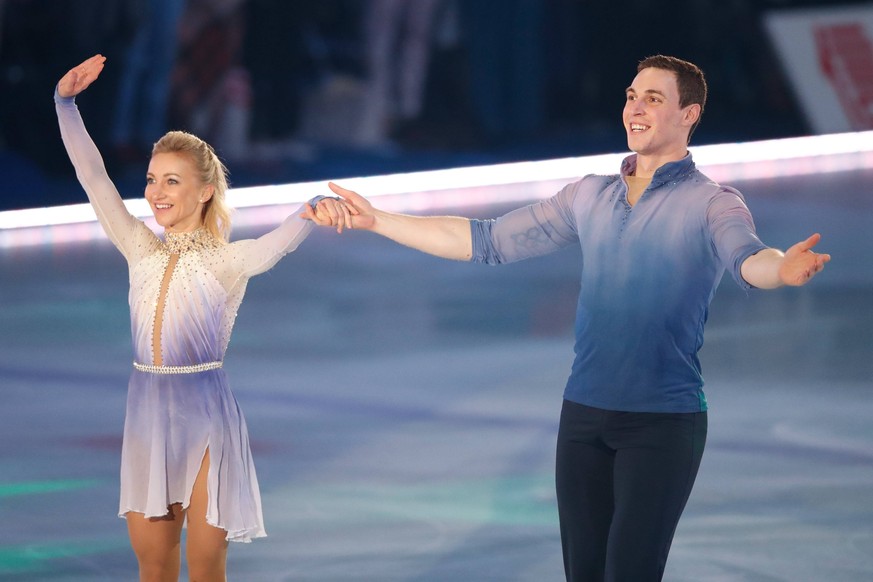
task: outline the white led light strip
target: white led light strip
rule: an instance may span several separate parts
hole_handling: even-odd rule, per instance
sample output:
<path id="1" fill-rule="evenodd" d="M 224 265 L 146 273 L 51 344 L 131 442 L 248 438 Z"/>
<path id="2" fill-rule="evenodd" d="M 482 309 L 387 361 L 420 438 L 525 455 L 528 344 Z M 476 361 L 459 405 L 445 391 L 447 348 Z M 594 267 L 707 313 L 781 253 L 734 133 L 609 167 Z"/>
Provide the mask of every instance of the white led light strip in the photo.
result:
<path id="1" fill-rule="evenodd" d="M 370 198 L 385 196 L 379 206 L 390 210 L 419 211 L 533 200 L 550 196 L 566 183 L 588 174 L 615 174 L 626 153 L 560 159 L 342 179 L 337 182 Z M 795 176 L 829 172 L 873 169 L 873 131 L 796 138 L 692 147 L 695 162 L 711 179 L 724 183 L 746 180 Z M 55 207 L 0 212 L 0 248 L 88 240 L 104 237 L 89 204 L 77 204 Z M 234 225 L 247 225 L 279 223 L 285 210 L 276 206 L 295 206 L 317 195 L 330 194 L 325 181 L 233 189 L 228 192 L 228 203 L 238 211 L 234 217 Z M 141 218 L 151 218 L 151 211 L 144 199 L 125 200 L 131 213 Z"/>

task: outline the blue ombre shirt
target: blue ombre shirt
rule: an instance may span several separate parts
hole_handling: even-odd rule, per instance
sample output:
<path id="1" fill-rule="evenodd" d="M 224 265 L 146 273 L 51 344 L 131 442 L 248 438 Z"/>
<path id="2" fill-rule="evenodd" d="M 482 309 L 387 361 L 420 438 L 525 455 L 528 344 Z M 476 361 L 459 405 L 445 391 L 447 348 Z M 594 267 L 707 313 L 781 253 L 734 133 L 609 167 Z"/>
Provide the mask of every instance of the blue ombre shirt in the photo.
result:
<path id="1" fill-rule="evenodd" d="M 609 410 L 641 412 L 697 412 L 707 410 L 699 358 L 709 306 L 725 269 L 743 289 L 750 287 L 739 274 L 744 259 L 767 247 L 757 237 L 752 217 L 739 191 L 715 183 L 697 170 L 689 153 L 681 160 L 666 164 L 656 171 L 651 182 L 633 208 L 628 203 L 625 176 L 634 174 L 637 155 L 626 157 L 619 176 L 590 175 L 568 185 L 550 199 L 513 211 L 495 220 L 472 220 L 473 263 L 502 264 L 542 255 L 573 244 L 580 244 L 582 257 L 581 284 L 575 326 L 575 358 L 563 397 L 573 402 Z"/>

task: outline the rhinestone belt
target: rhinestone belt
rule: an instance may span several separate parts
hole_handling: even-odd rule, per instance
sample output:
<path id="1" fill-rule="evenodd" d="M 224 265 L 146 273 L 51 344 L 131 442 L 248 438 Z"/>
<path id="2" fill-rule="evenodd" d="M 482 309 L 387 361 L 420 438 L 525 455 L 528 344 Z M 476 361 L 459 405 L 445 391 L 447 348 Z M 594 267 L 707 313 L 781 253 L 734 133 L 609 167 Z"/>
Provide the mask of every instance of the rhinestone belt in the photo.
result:
<path id="1" fill-rule="evenodd" d="M 187 374 L 196 373 L 221 368 L 223 364 L 221 360 L 193 365 L 179 366 L 167 366 L 147 365 L 133 362 L 133 367 L 138 371 L 157 374 Z"/>

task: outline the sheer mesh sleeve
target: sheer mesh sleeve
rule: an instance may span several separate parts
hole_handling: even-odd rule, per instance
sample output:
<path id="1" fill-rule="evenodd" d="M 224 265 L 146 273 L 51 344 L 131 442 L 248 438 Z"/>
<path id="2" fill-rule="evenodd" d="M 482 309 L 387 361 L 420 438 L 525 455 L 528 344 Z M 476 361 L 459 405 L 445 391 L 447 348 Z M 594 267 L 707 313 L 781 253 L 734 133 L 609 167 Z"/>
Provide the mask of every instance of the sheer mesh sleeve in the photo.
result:
<path id="1" fill-rule="evenodd" d="M 277 263 L 282 257 L 296 249 L 312 230 L 314 224 L 300 217 L 303 207 L 289 216 L 274 230 L 256 239 L 241 240 L 227 245 L 218 253 L 213 254 L 211 259 L 218 262 L 209 265 L 219 282 L 228 294 L 221 334 L 221 354 L 227 349 L 234 321 L 250 277 L 265 272 Z"/>
<path id="2" fill-rule="evenodd" d="M 741 277 L 741 264 L 750 256 L 768 247 L 757 236 L 752 216 L 740 193 L 730 187 L 723 187 L 722 191 L 712 199 L 707 210 L 707 218 L 714 248 L 723 265 L 740 287 L 748 290 L 751 286 Z"/>
<path id="3" fill-rule="evenodd" d="M 153 233 L 139 220 L 129 213 L 113 183 L 107 173 L 101 156 L 85 127 L 74 98 L 61 98 L 55 90 L 54 97 L 61 135 L 67 152 L 76 172 L 79 181 L 84 189 L 102 227 L 110 240 L 129 261 L 135 260 L 136 248 L 144 248 L 143 240 L 154 239 Z"/>
<path id="4" fill-rule="evenodd" d="M 551 198 L 510 212 L 496 219 L 486 220 L 471 220 L 471 228 L 473 243 L 473 251 L 472 262 L 494 265 L 512 262 L 551 253 L 578 241 L 577 227 L 572 207 L 578 182 L 567 186 Z"/>
<path id="5" fill-rule="evenodd" d="M 241 281 L 269 270 L 285 255 L 295 250 L 310 233 L 313 227 L 313 222 L 301 218 L 302 206 L 290 215 L 275 229 L 256 239 L 241 240 L 230 244 L 223 254 L 225 263 L 219 270 L 219 281 L 228 291 Z"/>

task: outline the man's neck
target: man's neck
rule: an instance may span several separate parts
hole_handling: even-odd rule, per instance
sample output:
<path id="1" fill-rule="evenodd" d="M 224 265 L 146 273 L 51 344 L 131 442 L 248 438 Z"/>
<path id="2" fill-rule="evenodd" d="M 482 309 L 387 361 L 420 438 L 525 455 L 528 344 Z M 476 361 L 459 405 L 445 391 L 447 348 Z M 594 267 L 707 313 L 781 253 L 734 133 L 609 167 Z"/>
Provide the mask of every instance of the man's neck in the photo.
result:
<path id="1" fill-rule="evenodd" d="M 637 155 L 636 164 L 634 175 L 643 178 L 652 178 L 655 172 L 662 166 L 668 163 L 683 159 L 688 154 L 687 149 L 683 149 L 680 153 L 676 153 L 671 155 L 657 156 L 651 156 L 640 154 Z"/>

